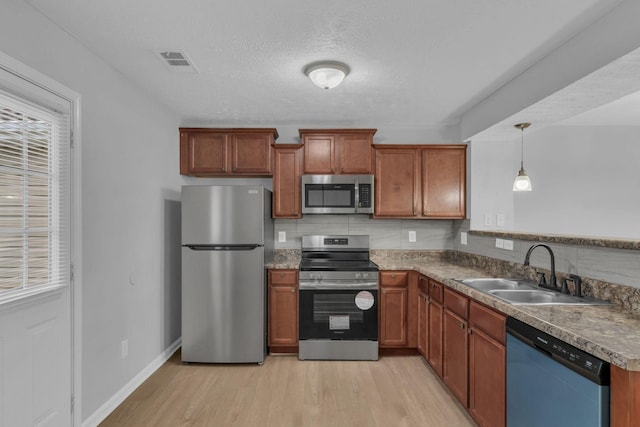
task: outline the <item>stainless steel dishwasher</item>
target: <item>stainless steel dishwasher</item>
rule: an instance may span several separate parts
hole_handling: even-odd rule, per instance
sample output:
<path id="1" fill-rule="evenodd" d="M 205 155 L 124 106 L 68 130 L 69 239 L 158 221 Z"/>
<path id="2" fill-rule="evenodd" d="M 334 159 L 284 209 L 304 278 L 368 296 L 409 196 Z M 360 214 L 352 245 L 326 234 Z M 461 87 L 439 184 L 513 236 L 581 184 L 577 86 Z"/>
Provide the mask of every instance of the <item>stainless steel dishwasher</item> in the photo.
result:
<path id="1" fill-rule="evenodd" d="M 574 427 L 609 427 L 609 379 L 610 367 L 608 363 L 509 316 L 506 323 L 507 342 L 507 427 L 549 427 L 553 426 Z"/>

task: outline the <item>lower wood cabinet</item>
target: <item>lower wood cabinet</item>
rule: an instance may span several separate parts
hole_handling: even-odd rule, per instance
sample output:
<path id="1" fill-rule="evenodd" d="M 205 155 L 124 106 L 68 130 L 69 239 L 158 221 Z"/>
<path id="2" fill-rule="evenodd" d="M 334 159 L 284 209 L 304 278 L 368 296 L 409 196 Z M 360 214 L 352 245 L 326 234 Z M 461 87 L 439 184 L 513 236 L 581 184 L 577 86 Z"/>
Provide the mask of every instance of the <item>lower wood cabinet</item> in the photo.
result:
<path id="1" fill-rule="evenodd" d="M 443 380 L 453 394 L 465 407 L 480 427 L 504 427 L 506 423 L 506 335 L 505 327 L 506 316 L 421 274 L 418 279 L 418 294 L 416 301 L 418 308 L 417 324 L 418 332 L 417 348 L 434 370 Z"/>
<path id="2" fill-rule="evenodd" d="M 480 304 L 472 300 L 470 304 L 469 328 L 469 412 L 480 426 L 503 427 L 506 423 L 506 333 L 505 328 L 506 316 Z"/>
<path id="3" fill-rule="evenodd" d="M 379 298 L 380 302 L 379 341 L 380 347 L 405 347 L 408 343 L 408 272 L 404 271 L 382 271 L 380 274 L 380 289 Z"/>
<path id="4" fill-rule="evenodd" d="M 468 375 L 469 371 L 468 342 L 468 306 L 469 302 L 468 298 L 448 288 L 444 288 L 443 338 L 443 380 L 450 390 L 465 407 L 468 405 Z"/>
<path id="5" fill-rule="evenodd" d="M 443 351 L 442 347 L 443 337 L 443 290 L 444 286 L 440 283 L 433 280 L 429 279 L 429 294 L 428 317 L 428 343 L 427 360 L 438 375 L 442 377 L 443 371 Z"/>
<path id="6" fill-rule="evenodd" d="M 298 270 L 269 270 L 268 275 L 268 344 L 270 351 L 278 353 L 297 352 L 298 340 Z"/>

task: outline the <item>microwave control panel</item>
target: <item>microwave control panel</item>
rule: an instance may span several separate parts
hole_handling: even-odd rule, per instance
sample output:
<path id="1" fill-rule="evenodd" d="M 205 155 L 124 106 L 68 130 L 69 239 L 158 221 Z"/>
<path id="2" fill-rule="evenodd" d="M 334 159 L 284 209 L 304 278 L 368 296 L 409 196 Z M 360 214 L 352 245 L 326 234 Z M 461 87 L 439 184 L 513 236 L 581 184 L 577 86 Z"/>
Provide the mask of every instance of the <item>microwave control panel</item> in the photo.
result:
<path id="1" fill-rule="evenodd" d="M 366 208 L 370 208 L 371 206 L 371 185 L 369 184 L 360 184 L 359 189 L 359 203 L 360 207 Z"/>

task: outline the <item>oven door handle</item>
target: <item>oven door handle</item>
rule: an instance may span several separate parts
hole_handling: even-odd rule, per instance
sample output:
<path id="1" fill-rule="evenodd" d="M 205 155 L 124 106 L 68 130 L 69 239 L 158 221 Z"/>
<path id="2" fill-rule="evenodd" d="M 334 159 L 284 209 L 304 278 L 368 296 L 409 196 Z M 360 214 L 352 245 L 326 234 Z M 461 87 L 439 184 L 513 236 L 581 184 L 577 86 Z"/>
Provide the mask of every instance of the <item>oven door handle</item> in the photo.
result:
<path id="1" fill-rule="evenodd" d="M 360 282 L 354 283 L 332 282 L 325 281 L 321 282 L 302 282 L 302 280 L 299 284 L 299 289 L 302 290 L 378 290 L 378 282 Z"/>

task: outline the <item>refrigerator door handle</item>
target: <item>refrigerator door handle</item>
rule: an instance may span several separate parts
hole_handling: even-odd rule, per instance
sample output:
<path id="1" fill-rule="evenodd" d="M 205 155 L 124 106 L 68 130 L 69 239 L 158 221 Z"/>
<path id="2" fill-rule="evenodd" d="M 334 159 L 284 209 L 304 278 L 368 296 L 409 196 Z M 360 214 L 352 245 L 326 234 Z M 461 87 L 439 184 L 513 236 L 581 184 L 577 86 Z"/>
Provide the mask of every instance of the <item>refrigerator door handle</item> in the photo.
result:
<path id="1" fill-rule="evenodd" d="M 183 246 L 195 251 L 249 251 L 264 246 L 259 244 L 238 244 L 222 245 L 200 244 L 196 244 L 192 245 L 188 244 Z"/>

